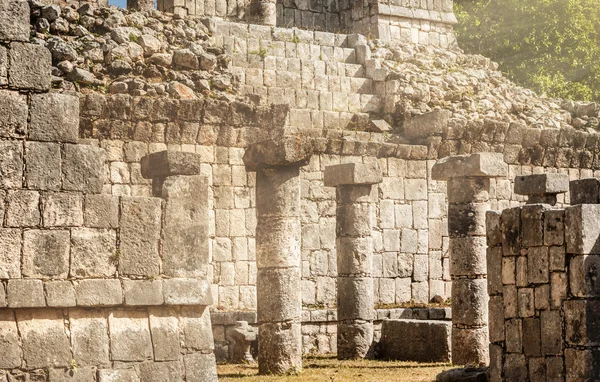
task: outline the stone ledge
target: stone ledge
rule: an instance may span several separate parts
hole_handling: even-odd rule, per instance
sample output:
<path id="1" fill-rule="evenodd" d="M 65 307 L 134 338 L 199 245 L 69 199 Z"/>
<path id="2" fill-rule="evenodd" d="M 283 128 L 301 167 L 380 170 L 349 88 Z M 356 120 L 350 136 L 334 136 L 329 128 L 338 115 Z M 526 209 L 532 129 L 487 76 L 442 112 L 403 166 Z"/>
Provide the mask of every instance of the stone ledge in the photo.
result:
<path id="1" fill-rule="evenodd" d="M 55 308 L 78 307 L 135 306 L 207 306 L 212 304 L 212 296 L 209 283 L 204 279 L 190 278 L 175 278 L 171 279 L 143 280 L 117 279 L 48 280 L 44 281 L 37 279 L 8 279 L 6 289 L 4 283 L 0 282 L 0 308 L 39 308 L 50 307 Z"/>
<path id="2" fill-rule="evenodd" d="M 377 14 L 380 15 L 405 18 L 413 20 L 423 20 L 433 22 L 453 25 L 459 23 L 453 12 L 446 12 L 421 9 L 415 9 L 399 6 L 379 4 Z"/>

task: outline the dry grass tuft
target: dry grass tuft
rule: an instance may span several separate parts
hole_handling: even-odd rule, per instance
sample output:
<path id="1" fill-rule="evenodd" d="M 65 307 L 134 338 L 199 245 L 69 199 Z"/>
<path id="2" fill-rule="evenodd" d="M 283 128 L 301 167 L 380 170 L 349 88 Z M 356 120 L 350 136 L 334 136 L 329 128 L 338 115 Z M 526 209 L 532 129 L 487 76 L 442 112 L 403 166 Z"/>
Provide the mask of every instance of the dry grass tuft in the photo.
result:
<path id="1" fill-rule="evenodd" d="M 349 361 L 340 361 L 334 356 L 315 356 L 304 359 L 302 372 L 297 375 L 283 376 L 257 376 L 258 368 L 256 364 L 244 365 L 232 365 L 228 364 L 218 365 L 219 381 L 256 382 L 282 381 L 289 382 L 322 381 L 327 382 L 343 382 L 347 381 L 354 382 L 386 382 L 390 381 L 413 382 L 428 382 L 435 381 L 436 374 L 451 368 L 451 364 L 437 363 L 425 363 L 390 361 L 359 360 Z"/>

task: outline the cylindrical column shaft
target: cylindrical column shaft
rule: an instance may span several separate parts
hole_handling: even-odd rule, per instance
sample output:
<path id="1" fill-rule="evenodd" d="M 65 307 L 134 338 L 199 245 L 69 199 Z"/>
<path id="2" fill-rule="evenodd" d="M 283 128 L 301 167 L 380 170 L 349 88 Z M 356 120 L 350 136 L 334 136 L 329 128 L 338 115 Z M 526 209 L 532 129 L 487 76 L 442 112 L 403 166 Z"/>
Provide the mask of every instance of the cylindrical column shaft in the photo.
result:
<path id="1" fill-rule="evenodd" d="M 256 186 L 257 230 L 256 235 L 257 269 L 257 310 L 259 329 L 259 374 L 283 374 L 302 370 L 302 351 L 301 320 L 302 305 L 300 288 L 301 236 L 300 213 L 300 183 L 298 166 L 282 166 L 270 168 L 257 169 Z"/>
<path id="2" fill-rule="evenodd" d="M 472 364 L 489 364 L 488 337 L 488 304 L 486 254 L 486 211 L 490 209 L 489 196 L 490 182 L 489 178 L 479 177 L 468 178 L 463 177 L 448 179 L 448 220 L 450 255 L 450 271 L 452 282 L 452 362 L 457 365 Z"/>
<path id="3" fill-rule="evenodd" d="M 372 240 L 371 236 L 372 192 L 372 185 L 343 185 L 337 187 L 337 220 L 336 233 L 338 277 L 337 282 L 338 325 L 337 340 L 338 359 L 345 359 L 364 358 L 370 349 L 373 339 L 373 314 L 374 304 L 372 274 Z"/>
<path id="4" fill-rule="evenodd" d="M 252 8 L 253 8 L 255 14 L 254 16 L 258 24 L 275 26 L 277 21 L 276 8 L 276 4 L 275 0 L 253 0 L 254 3 Z"/>

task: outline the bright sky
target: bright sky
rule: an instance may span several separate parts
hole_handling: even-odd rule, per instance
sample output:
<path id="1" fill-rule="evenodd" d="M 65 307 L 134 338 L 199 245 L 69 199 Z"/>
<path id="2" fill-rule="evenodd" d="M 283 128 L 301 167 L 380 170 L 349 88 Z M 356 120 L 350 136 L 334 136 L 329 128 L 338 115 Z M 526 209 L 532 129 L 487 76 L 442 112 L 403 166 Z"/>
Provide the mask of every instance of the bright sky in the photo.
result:
<path id="1" fill-rule="evenodd" d="M 124 8 L 126 7 L 126 0 L 109 0 L 109 5 L 115 5 L 119 7 Z"/>

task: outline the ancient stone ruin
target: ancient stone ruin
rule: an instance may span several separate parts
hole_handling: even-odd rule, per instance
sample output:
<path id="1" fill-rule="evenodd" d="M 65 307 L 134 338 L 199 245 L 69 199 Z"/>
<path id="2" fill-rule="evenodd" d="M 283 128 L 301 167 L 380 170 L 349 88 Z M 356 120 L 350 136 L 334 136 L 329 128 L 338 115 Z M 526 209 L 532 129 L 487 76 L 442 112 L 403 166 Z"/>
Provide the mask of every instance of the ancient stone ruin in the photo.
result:
<path id="1" fill-rule="evenodd" d="M 452 30 L 455 20 L 450 0 L 407 1 L 160 1 L 130 0 L 126 9 L 110 8 L 105 0 L 0 0 L 0 381 L 216 381 L 216 361 L 257 362 L 261 374 L 286 374 L 302 370 L 302 355 L 335 353 L 339 359 L 373 358 L 448 362 L 469 368 L 450 373 L 486 373 L 492 381 L 577 381 L 598 379 L 597 283 L 600 189 L 599 107 L 595 104 L 543 98 L 508 81 L 487 58 L 461 53 Z"/>

